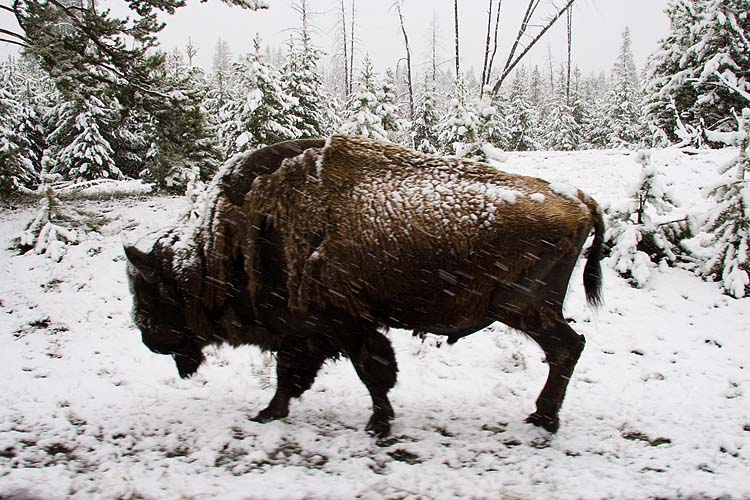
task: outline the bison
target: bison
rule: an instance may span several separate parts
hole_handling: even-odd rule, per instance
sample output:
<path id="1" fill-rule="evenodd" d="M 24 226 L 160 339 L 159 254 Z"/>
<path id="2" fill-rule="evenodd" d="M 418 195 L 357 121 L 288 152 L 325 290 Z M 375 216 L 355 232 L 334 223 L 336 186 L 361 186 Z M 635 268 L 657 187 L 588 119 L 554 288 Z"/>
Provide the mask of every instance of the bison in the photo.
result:
<path id="1" fill-rule="evenodd" d="M 181 377 L 193 375 L 204 360 L 202 349 L 209 344 L 254 345 L 277 354 L 277 390 L 267 407 L 254 418 L 262 423 L 288 416 L 290 399 L 300 397 L 312 384 L 324 361 L 347 356 L 372 397 L 373 411 L 366 430 L 377 436 L 388 436 L 394 413 L 387 394 L 396 382 L 397 366 L 392 347 L 383 331 L 391 327 L 447 336 L 450 343 L 499 321 L 530 336 L 544 351 L 550 372 L 528 422 L 555 433 L 559 426 L 558 414 L 569 380 L 586 341 L 567 324 L 562 311 L 569 280 L 582 248 L 593 228 L 594 236 L 582 274 L 588 303 L 601 304 L 601 259 L 604 230 L 602 212 L 594 200 L 577 189 L 529 177 L 502 172 L 486 164 L 423 154 L 392 144 L 355 136 L 335 135 L 325 141 L 313 139 L 284 142 L 233 157 L 209 185 L 208 200 L 197 222 L 184 222 L 162 232 L 146 249 L 142 243 L 125 248 L 130 286 L 134 299 L 134 319 L 145 345 L 154 352 L 173 356 Z"/>

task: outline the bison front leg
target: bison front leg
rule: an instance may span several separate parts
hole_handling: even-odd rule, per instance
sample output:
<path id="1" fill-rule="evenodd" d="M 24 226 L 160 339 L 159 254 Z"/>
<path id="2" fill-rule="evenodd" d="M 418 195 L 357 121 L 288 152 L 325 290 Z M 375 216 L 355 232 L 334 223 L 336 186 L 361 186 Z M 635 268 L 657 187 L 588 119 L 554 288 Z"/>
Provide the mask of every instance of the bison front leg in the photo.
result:
<path id="1" fill-rule="evenodd" d="M 257 422 L 268 422 L 286 417 L 289 412 L 289 403 L 291 398 L 298 398 L 311 387 L 317 374 L 326 358 L 325 354 L 311 350 L 310 346 L 302 342 L 290 342 L 282 347 L 277 354 L 277 385 L 276 392 L 266 408 L 260 411 L 253 420 Z"/>
<path id="2" fill-rule="evenodd" d="M 390 341 L 382 334 L 375 329 L 364 334 L 360 333 L 353 334 L 346 344 L 345 349 L 359 377 L 367 388 L 371 396 L 373 405 L 373 413 L 366 427 L 367 432 L 377 437 L 387 437 L 390 433 L 390 423 L 394 416 L 394 412 L 387 395 L 396 382 L 397 368 L 395 357 Z"/>
<path id="3" fill-rule="evenodd" d="M 526 419 L 527 422 L 542 427 L 551 432 L 556 432 L 559 427 L 559 419 L 558 414 L 564 398 L 569 381 L 585 344 L 585 338 L 574 331 L 561 316 L 554 325 L 541 333 L 529 332 L 530 336 L 537 342 L 544 351 L 549 368 L 548 378 L 536 402 L 537 410 Z"/>

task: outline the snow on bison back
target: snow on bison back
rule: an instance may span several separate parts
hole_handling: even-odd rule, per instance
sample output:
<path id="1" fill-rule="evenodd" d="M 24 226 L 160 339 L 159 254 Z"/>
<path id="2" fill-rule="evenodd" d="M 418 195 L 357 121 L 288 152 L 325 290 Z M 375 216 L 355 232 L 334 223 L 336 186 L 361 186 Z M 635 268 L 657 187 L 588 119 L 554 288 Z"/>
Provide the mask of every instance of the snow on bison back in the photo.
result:
<path id="1" fill-rule="evenodd" d="M 553 432 L 559 427 L 558 413 L 585 339 L 572 330 L 561 313 L 569 279 L 587 236 L 594 230 L 594 237 L 584 270 L 584 286 L 589 303 L 600 304 L 601 273 L 600 266 L 604 228 L 601 211 L 595 201 L 579 190 L 552 185 L 543 180 L 505 173 L 481 163 L 426 155 L 395 145 L 359 137 L 336 135 L 327 140 L 288 141 L 232 158 L 210 184 L 208 201 L 197 223 L 185 222 L 160 234 L 156 241 L 125 247 L 134 302 L 134 318 L 146 346 L 155 352 L 172 355 L 182 378 L 194 374 L 203 360 L 202 349 L 209 344 L 251 344 L 277 353 L 277 390 L 268 406 L 255 417 L 260 422 L 286 417 L 290 399 L 309 389 L 324 360 L 347 355 L 372 396 L 373 412 L 366 429 L 377 436 L 387 436 L 394 413 L 387 395 L 396 382 L 397 365 L 389 340 L 378 330 L 390 326 L 446 335 L 451 343 L 498 321 L 527 334 L 542 347 L 549 365 L 548 378 L 527 421 Z"/>

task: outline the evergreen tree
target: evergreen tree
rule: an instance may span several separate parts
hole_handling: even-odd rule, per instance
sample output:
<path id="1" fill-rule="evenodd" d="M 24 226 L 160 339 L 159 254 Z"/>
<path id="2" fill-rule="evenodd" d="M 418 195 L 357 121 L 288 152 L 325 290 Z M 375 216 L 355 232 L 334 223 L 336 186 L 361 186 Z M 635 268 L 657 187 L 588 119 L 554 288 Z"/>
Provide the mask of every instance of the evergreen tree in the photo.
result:
<path id="1" fill-rule="evenodd" d="M 438 124 L 438 111 L 436 106 L 435 97 L 436 90 L 434 83 L 426 75 L 424 84 L 417 94 L 416 99 L 415 114 L 415 118 L 412 124 L 412 136 L 413 146 L 418 150 L 425 153 L 436 154 L 438 150 L 439 141 L 437 128 Z"/>
<path id="2" fill-rule="evenodd" d="M 327 112 L 324 99 L 325 95 L 322 86 L 322 79 L 316 71 L 319 57 L 318 52 L 312 47 L 308 33 L 304 30 L 302 44 L 298 48 L 291 40 L 284 70 L 283 87 L 286 92 L 294 101 L 290 113 L 295 119 L 295 126 L 299 131 L 298 137 L 307 138 L 325 136 L 329 128 L 330 118 Z"/>
<path id="3" fill-rule="evenodd" d="M 724 182 L 713 190 L 711 195 L 718 203 L 717 209 L 708 221 L 706 228 L 713 236 L 715 246 L 713 256 L 705 265 L 704 272 L 707 276 L 721 282 L 725 292 L 736 298 L 741 298 L 750 294 L 750 182 L 750 108 L 744 108 L 735 139 L 739 146 L 739 156 L 720 171 L 725 177 Z"/>
<path id="4" fill-rule="evenodd" d="M 288 95 L 283 86 L 281 73 L 265 61 L 261 54 L 261 42 L 259 36 L 254 39 L 255 53 L 234 66 L 237 82 L 236 99 L 226 105 L 222 110 L 221 138 L 224 149 L 229 154 L 256 148 L 299 137 L 301 133 L 297 126 L 297 119 L 292 114 L 295 107 L 299 104 L 296 99 Z"/>
<path id="5" fill-rule="evenodd" d="M 17 190 L 22 186 L 30 187 L 36 179 L 33 163 L 29 159 L 30 142 L 20 129 L 23 122 L 21 114 L 22 109 L 18 104 L 14 92 L 13 83 L 11 79 L 12 68 L 10 62 L 0 66 L 0 192 L 5 191 Z"/>
<path id="6" fill-rule="evenodd" d="M 549 113 L 546 123 L 546 128 L 544 138 L 544 146 L 549 149 L 563 151 L 572 151 L 578 149 L 580 142 L 580 125 L 575 121 L 574 110 L 567 102 L 566 89 L 566 73 L 565 68 L 561 66 L 555 91 L 552 100 L 548 105 Z"/>
<path id="7" fill-rule="evenodd" d="M 455 87 L 448 105 L 448 109 L 444 118 L 438 125 L 440 143 L 442 152 L 459 156 L 471 156 L 477 153 L 479 149 L 480 131 L 479 133 L 480 120 L 474 107 L 470 104 L 465 82 L 461 78 L 455 82 Z"/>
<path id="8" fill-rule="evenodd" d="M 209 86 L 207 80 L 199 68 L 186 66 L 181 54 L 176 54 L 163 68 L 160 81 L 164 93 L 168 98 L 168 105 L 152 110 L 143 126 L 145 138 L 149 145 L 141 178 L 155 185 L 157 189 L 183 193 L 193 171 L 197 168 L 202 180 L 210 178 L 218 167 L 221 157 L 215 140 L 210 132 L 203 109 L 203 105 Z"/>
<path id="9" fill-rule="evenodd" d="M 610 134 L 608 141 L 608 147 L 632 147 L 637 146 L 643 142 L 646 135 L 641 102 L 642 96 L 639 80 L 634 61 L 631 46 L 630 30 L 627 26 L 622 35 L 622 43 L 619 55 L 612 72 L 612 86 L 607 100 L 608 104 L 607 113 L 610 125 Z"/>
<path id="10" fill-rule="evenodd" d="M 732 109 L 741 109 L 744 104 L 740 93 L 721 83 L 723 79 L 740 89 L 750 90 L 750 50 L 747 43 L 750 38 L 750 18 L 747 14 L 748 7 L 747 0 L 671 0 L 666 10 L 670 19 L 671 29 L 668 35 L 659 42 L 659 48 L 648 61 L 646 91 L 648 98 L 646 109 L 651 125 L 673 141 L 689 140 L 698 145 L 704 140 L 703 129 L 732 129 Z M 686 130 L 693 137 L 685 137 Z"/>
<path id="11" fill-rule="evenodd" d="M 378 90 L 376 86 L 374 70 L 368 55 L 363 58 L 362 67 L 358 80 L 355 82 L 356 90 L 353 94 L 347 106 L 347 119 L 340 128 L 340 133 L 360 135 L 382 140 L 388 140 L 387 132 L 383 126 L 382 119 L 379 113 L 381 106 L 378 100 Z"/>
<path id="12" fill-rule="evenodd" d="M 675 248 L 663 232 L 663 226 L 658 225 L 656 218 L 669 212 L 677 204 L 662 173 L 650 163 L 650 154 L 645 151 L 638 151 L 636 159 L 643 167 L 639 179 L 629 193 L 629 197 L 622 206 L 616 207 L 609 227 L 605 235 L 611 246 L 611 264 L 618 273 L 629 279 L 637 287 L 645 286 L 657 261 L 670 263 L 676 260 Z"/>
<path id="13" fill-rule="evenodd" d="M 381 118 L 381 122 L 383 129 L 389 134 L 389 139 L 396 140 L 396 134 L 403 129 L 402 121 L 399 117 L 399 111 L 397 102 L 396 85 L 395 76 L 392 70 L 388 69 L 385 74 L 385 78 L 381 84 L 377 94 L 377 105 L 375 109 L 376 114 Z"/>
<path id="14" fill-rule="evenodd" d="M 48 138 L 53 148 L 52 152 L 57 160 L 52 173 L 61 175 L 63 179 L 77 182 L 102 178 L 119 179 L 122 175 L 113 158 L 113 151 L 109 141 L 104 135 L 104 131 L 112 130 L 119 121 L 121 109 L 118 102 L 113 100 L 105 104 L 99 97 L 91 96 L 83 101 L 66 101 L 56 110 L 57 126 Z"/>
<path id="15" fill-rule="evenodd" d="M 603 149 L 608 147 L 612 133 L 611 123 L 609 117 L 609 83 L 605 74 L 601 73 L 597 78 L 593 76 L 584 81 L 583 100 L 586 107 L 585 111 L 574 112 L 575 116 L 583 115 L 581 123 L 582 131 L 582 139 L 581 148 L 588 149 Z"/>
<path id="16" fill-rule="evenodd" d="M 509 142 L 508 149 L 516 151 L 526 151 L 538 149 L 538 144 L 534 138 L 536 133 L 536 126 L 538 119 L 536 112 L 532 105 L 529 95 L 529 83 L 525 67 L 521 66 L 517 71 L 513 82 L 510 89 L 509 105 L 510 111 L 508 118 Z"/>

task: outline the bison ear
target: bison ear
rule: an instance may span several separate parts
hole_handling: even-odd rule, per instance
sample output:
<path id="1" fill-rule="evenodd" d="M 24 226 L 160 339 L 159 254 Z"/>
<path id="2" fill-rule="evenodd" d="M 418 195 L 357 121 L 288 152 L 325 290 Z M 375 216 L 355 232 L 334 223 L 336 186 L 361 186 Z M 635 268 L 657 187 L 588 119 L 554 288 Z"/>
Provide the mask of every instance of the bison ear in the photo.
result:
<path id="1" fill-rule="evenodd" d="M 124 246 L 125 255 L 134 268 L 148 283 L 152 283 L 156 282 L 157 274 L 156 268 L 153 264 L 153 259 L 151 255 L 140 250 L 135 246 Z"/>

